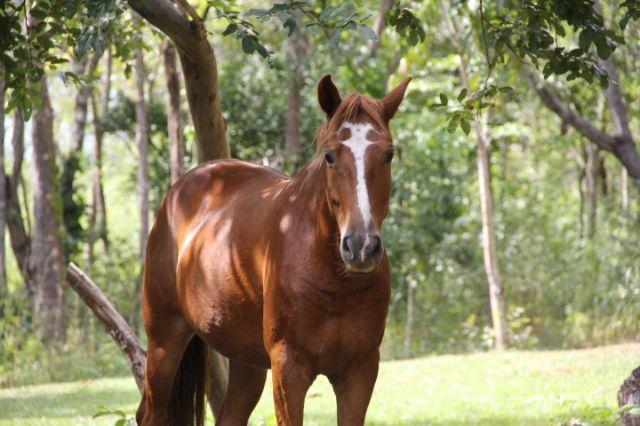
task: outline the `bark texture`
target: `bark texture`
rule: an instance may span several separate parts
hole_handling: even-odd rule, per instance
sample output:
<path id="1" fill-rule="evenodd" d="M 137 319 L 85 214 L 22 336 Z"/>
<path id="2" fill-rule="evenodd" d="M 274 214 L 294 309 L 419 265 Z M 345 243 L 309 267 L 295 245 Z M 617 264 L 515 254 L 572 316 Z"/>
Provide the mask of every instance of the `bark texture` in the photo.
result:
<path id="1" fill-rule="evenodd" d="M 180 105 L 181 105 L 180 90 L 180 80 L 177 67 L 177 56 L 175 48 L 172 43 L 167 41 L 163 46 L 163 54 L 167 87 L 167 122 L 170 145 L 171 183 L 175 183 L 183 173 L 182 160 L 184 155 L 183 144 L 183 122 Z"/>
<path id="2" fill-rule="evenodd" d="M 33 158 L 35 176 L 33 181 L 34 189 L 34 226 L 30 260 L 34 273 L 35 294 L 34 317 L 39 330 L 40 337 L 46 342 L 60 342 L 65 341 L 63 256 L 61 242 L 59 238 L 60 231 L 59 208 L 59 194 L 56 186 L 55 147 L 53 136 L 53 113 L 49 99 L 46 75 L 39 82 L 39 88 L 42 105 L 34 112 L 32 128 Z"/>

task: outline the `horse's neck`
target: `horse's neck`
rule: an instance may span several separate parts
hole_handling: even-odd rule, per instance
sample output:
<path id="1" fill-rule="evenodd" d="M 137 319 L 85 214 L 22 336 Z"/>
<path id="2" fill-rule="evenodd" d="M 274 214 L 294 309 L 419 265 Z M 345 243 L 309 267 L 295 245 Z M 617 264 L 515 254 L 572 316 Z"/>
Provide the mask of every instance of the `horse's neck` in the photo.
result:
<path id="1" fill-rule="evenodd" d="M 316 157 L 309 162 L 292 180 L 291 185 L 292 190 L 301 198 L 296 205 L 299 211 L 299 214 L 307 216 L 310 222 L 315 224 L 314 230 L 316 239 L 319 243 L 334 244 L 339 232 L 335 220 L 332 216 L 328 203 L 325 187 L 324 164 L 322 159 Z"/>

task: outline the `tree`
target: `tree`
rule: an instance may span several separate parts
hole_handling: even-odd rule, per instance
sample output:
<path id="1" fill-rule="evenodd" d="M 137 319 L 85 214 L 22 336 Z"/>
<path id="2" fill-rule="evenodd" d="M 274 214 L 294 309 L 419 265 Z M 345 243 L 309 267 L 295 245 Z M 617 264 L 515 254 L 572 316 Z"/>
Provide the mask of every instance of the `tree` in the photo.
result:
<path id="1" fill-rule="evenodd" d="M 166 41 L 162 47 L 167 88 L 167 128 L 170 141 L 171 184 L 175 183 L 183 173 L 183 169 L 182 162 L 184 154 L 183 139 L 183 122 L 181 110 L 180 83 L 176 62 L 176 53 L 175 48 L 171 42 Z"/>
<path id="2" fill-rule="evenodd" d="M 95 94 L 92 90 L 90 97 L 92 108 L 94 131 L 94 154 L 92 172 L 92 191 L 91 202 L 89 212 L 89 220 L 87 256 L 90 268 L 93 261 L 94 244 L 99 237 L 103 240 L 105 249 L 108 253 L 109 247 L 109 243 L 107 226 L 106 205 L 103 182 L 102 165 L 103 161 L 102 156 L 105 131 L 105 124 L 109 111 L 109 97 L 111 89 L 112 57 L 111 47 L 106 51 L 106 58 L 101 95 L 100 112 L 99 112 Z"/>
<path id="3" fill-rule="evenodd" d="M 5 295 L 7 288 L 6 260 L 5 241 L 6 217 L 7 205 L 6 182 L 4 160 L 4 136 L 5 130 L 4 119 L 5 115 L 4 106 L 5 103 L 4 96 L 5 89 L 4 76 L 2 72 L 2 68 L 0 68 L 0 318 L 4 311 L 4 305 Z"/>
<path id="4" fill-rule="evenodd" d="M 34 113 L 32 129 L 34 175 L 34 221 L 33 238 L 30 256 L 30 263 L 33 267 L 35 292 L 34 311 L 35 322 L 39 329 L 39 335 L 44 341 L 52 343 L 62 342 L 66 339 L 64 316 L 63 252 L 60 237 L 60 224 L 58 206 L 58 191 L 56 186 L 55 145 L 53 137 L 53 112 L 48 95 L 47 78 L 43 75 L 39 87 L 41 105 Z"/>
<path id="5" fill-rule="evenodd" d="M 129 5 L 145 19 L 164 33 L 175 43 L 181 62 L 192 120 L 196 131 L 198 160 L 202 162 L 220 158 L 228 158 L 230 154 L 226 132 L 226 125 L 222 115 L 216 58 L 213 50 L 207 39 L 203 20 L 186 0 L 178 0 L 179 8 L 168 0 L 151 0 L 147 1 L 129 0 Z"/>
<path id="6" fill-rule="evenodd" d="M 136 142 L 138 149 L 138 188 L 140 219 L 140 238 L 139 242 L 140 254 L 140 270 L 144 270 L 146 248 L 149 229 L 149 182 L 148 167 L 149 121 L 145 85 L 147 78 L 147 74 L 142 49 L 136 50 L 135 65 L 135 80 L 137 97 L 135 110 L 136 112 Z M 133 328 L 137 329 L 136 325 L 140 309 L 139 297 L 140 284 L 142 277 L 142 273 L 136 281 L 136 303 L 133 304 L 134 308 L 132 315 Z"/>
<path id="7" fill-rule="evenodd" d="M 292 66 L 288 96 L 288 102 L 286 115 L 285 146 L 285 153 L 291 160 L 294 165 L 297 161 L 301 153 L 300 112 L 302 104 L 302 91 L 304 84 L 304 60 L 309 48 L 309 42 L 300 29 L 299 18 L 298 23 L 289 41 L 289 47 Z"/>
<path id="8" fill-rule="evenodd" d="M 483 110 L 471 123 L 476 139 L 477 146 L 476 151 L 478 185 L 481 211 L 482 233 L 482 242 L 485 274 L 487 279 L 490 308 L 490 316 L 493 327 L 496 350 L 502 350 L 508 347 L 510 343 L 510 334 L 508 325 L 504 289 L 498 263 L 494 219 L 494 209 L 493 192 L 491 182 L 491 166 L 490 162 L 491 140 L 488 123 L 489 114 L 487 110 Z M 459 68 L 460 78 L 464 88 L 468 92 L 474 90 L 471 86 L 466 55 L 458 38 L 461 33 L 455 21 L 449 15 L 451 43 L 459 58 L 460 63 Z"/>

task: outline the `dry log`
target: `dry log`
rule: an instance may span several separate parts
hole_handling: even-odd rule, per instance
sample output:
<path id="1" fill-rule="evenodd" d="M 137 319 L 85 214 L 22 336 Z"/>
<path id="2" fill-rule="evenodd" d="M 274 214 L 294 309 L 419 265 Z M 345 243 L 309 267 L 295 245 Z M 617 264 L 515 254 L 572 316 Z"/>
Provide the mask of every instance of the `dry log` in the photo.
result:
<path id="1" fill-rule="evenodd" d="M 132 373 L 140 391 L 143 390 L 146 360 L 146 352 L 136 335 L 122 316 L 107 297 L 89 277 L 74 263 L 70 263 L 67 270 L 66 280 L 73 289 L 83 300 L 105 327 L 107 331 L 118 345 L 130 363 Z"/>

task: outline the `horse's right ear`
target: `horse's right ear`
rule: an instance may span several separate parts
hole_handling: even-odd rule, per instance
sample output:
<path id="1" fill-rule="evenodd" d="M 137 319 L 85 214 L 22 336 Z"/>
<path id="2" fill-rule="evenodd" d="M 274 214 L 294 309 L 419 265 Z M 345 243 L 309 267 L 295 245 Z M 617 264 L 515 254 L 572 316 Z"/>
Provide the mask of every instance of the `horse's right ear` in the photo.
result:
<path id="1" fill-rule="evenodd" d="M 327 118 L 331 118 L 337 109 L 341 102 L 341 98 L 337 88 L 332 81 L 330 75 L 325 75 L 320 81 L 317 88 L 318 96 L 318 100 L 321 107 L 326 114 Z"/>

